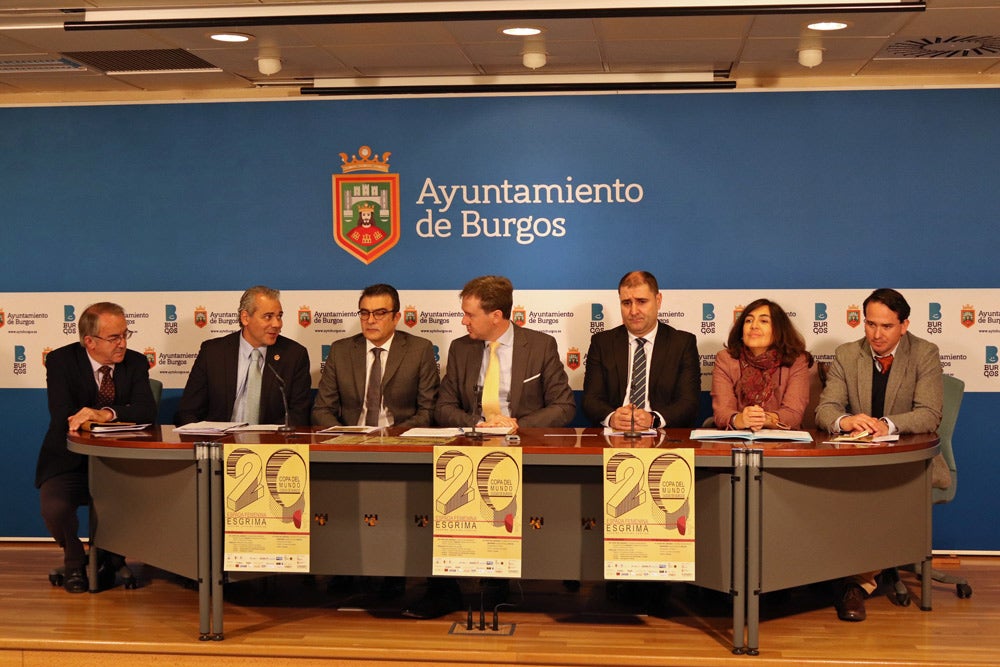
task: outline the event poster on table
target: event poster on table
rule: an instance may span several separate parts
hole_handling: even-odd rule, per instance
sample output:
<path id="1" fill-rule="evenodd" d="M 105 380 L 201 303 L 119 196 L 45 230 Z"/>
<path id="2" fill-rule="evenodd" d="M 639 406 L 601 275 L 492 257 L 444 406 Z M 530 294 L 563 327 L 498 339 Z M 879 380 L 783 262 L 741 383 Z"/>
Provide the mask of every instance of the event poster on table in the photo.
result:
<path id="1" fill-rule="evenodd" d="M 604 551 L 605 579 L 631 579 L 693 581 L 695 577 L 695 533 L 694 450 L 689 448 L 669 450 L 605 448 L 604 453 Z"/>
<path id="2" fill-rule="evenodd" d="M 522 505 L 522 454 L 520 448 L 465 447 L 442 445 L 434 447 L 434 489 L 433 575 L 496 577 L 521 577 L 522 530 L 520 513 Z"/>
<path id="3" fill-rule="evenodd" d="M 254 444 L 252 448 L 239 444 L 225 444 L 223 448 L 224 484 L 225 551 L 224 569 L 228 571 L 287 572 L 308 572 L 310 551 L 309 492 L 309 444 Z"/>

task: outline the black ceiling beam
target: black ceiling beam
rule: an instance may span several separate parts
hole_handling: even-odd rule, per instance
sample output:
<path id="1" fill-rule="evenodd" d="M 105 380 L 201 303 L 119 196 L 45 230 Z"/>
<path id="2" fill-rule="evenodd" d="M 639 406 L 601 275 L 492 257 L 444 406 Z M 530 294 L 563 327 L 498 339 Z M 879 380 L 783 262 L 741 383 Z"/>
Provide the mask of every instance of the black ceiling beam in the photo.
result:
<path id="1" fill-rule="evenodd" d="M 129 29 L 212 28 L 229 28 L 270 25 L 311 25 L 334 24 L 484 21 L 523 21 L 561 19 L 629 18 L 744 15 L 858 13 L 909 11 L 925 11 L 925 0 L 916 0 L 911 2 L 866 4 L 848 2 L 832 5 L 806 5 L 719 7 L 690 7 L 640 8 L 634 7 L 591 9 L 504 10 L 382 13 L 372 14 L 344 14 L 198 18 L 144 19 L 91 21 L 70 20 L 63 23 L 66 31 Z"/>

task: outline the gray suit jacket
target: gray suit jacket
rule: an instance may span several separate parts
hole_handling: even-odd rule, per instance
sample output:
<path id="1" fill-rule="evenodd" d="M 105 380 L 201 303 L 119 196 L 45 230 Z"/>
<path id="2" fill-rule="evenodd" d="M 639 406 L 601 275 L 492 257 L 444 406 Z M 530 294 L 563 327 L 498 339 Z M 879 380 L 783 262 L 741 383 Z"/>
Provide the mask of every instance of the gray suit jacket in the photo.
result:
<path id="1" fill-rule="evenodd" d="M 900 340 L 895 353 L 886 389 L 884 416 L 895 424 L 900 433 L 928 433 L 936 431 L 941 420 L 943 396 L 942 375 L 938 346 L 907 332 Z M 831 430 L 840 416 L 859 413 L 871 415 L 872 411 L 871 399 L 874 368 L 871 348 L 865 338 L 838 346 L 816 410 L 816 428 Z"/>
<path id="2" fill-rule="evenodd" d="M 512 323 L 514 336 L 509 400 L 511 416 L 523 427 L 563 427 L 573 420 L 576 410 L 576 405 L 555 339 L 550 335 L 517 326 Z M 437 424 L 446 427 L 471 426 L 480 420 L 480 412 L 475 393 L 483 357 L 484 342 L 472 339 L 467 335 L 453 341 L 450 346 L 446 373 L 441 385 L 440 394 L 435 413 Z"/>
<path id="3" fill-rule="evenodd" d="M 426 339 L 396 330 L 388 355 L 383 361 L 382 389 L 383 403 L 390 413 L 396 426 L 413 427 L 430 425 L 437 397 L 439 373 L 431 342 Z M 364 407 L 366 382 L 366 340 L 361 333 L 332 343 L 321 377 L 312 412 L 312 423 L 318 426 L 357 425 Z"/>

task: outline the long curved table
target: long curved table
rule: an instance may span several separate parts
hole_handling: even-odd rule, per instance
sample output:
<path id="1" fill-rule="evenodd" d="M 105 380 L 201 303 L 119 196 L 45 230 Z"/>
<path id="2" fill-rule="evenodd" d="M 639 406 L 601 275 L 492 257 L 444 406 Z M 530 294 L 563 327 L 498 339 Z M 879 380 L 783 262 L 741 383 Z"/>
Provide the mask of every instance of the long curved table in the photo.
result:
<path id="1" fill-rule="evenodd" d="M 603 435 L 601 429 L 521 429 L 524 468 L 522 561 L 524 579 L 595 580 L 603 579 L 603 450 L 608 447 L 694 448 L 696 468 L 697 528 L 695 584 L 733 596 L 733 652 L 757 654 L 759 641 L 759 600 L 762 593 L 906 563 L 919 563 L 929 573 L 931 550 L 930 460 L 938 451 L 937 435 L 902 436 L 898 442 L 875 445 L 825 445 L 826 433 L 814 432 L 813 443 L 729 440 L 691 441 L 688 429 L 667 429 L 637 440 Z M 246 432 L 216 437 L 179 435 L 168 425 L 125 437 L 70 434 L 69 449 L 90 456 L 95 544 L 199 582 L 200 638 L 222 640 L 222 444 L 310 443 L 311 565 L 312 573 L 387 576 L 429 576 L 432 562 L 432 446 L 399 444 L 397 429 L 385 429 L 360 444 L 343 445 L 328 442 L 333 436 L 305 429 L 293 434 Z M 930 578 L 925 575 L 920 607 L 930 609 Z M 459 438 L 450 443 L 474 445 L 475 441 Z M 534 529 L 528 518 L 544 518 Z M 374 525 L 363 517 L 377 515 Z"/>

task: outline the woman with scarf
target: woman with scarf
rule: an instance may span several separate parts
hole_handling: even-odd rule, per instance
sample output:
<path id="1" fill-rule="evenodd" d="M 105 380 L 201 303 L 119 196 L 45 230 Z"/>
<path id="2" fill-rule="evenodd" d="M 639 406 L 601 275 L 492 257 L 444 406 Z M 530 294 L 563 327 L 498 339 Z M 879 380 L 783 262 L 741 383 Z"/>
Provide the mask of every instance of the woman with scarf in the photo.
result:
<path id="1" fill-rule="evenodd" d="M 731 328 L 725 348 L 716 355 L 711 392 L 715 424 L 718 428 L 758 430 L 764 428 L 797 429 L 801 426 L 804 411 L 809 401 L 809 369 L 813 362 L 812 355 L 805 350 L 805 342 L 784 311 L 778 304 L 766 299 L 758 299 L 749 304 Z"/>

